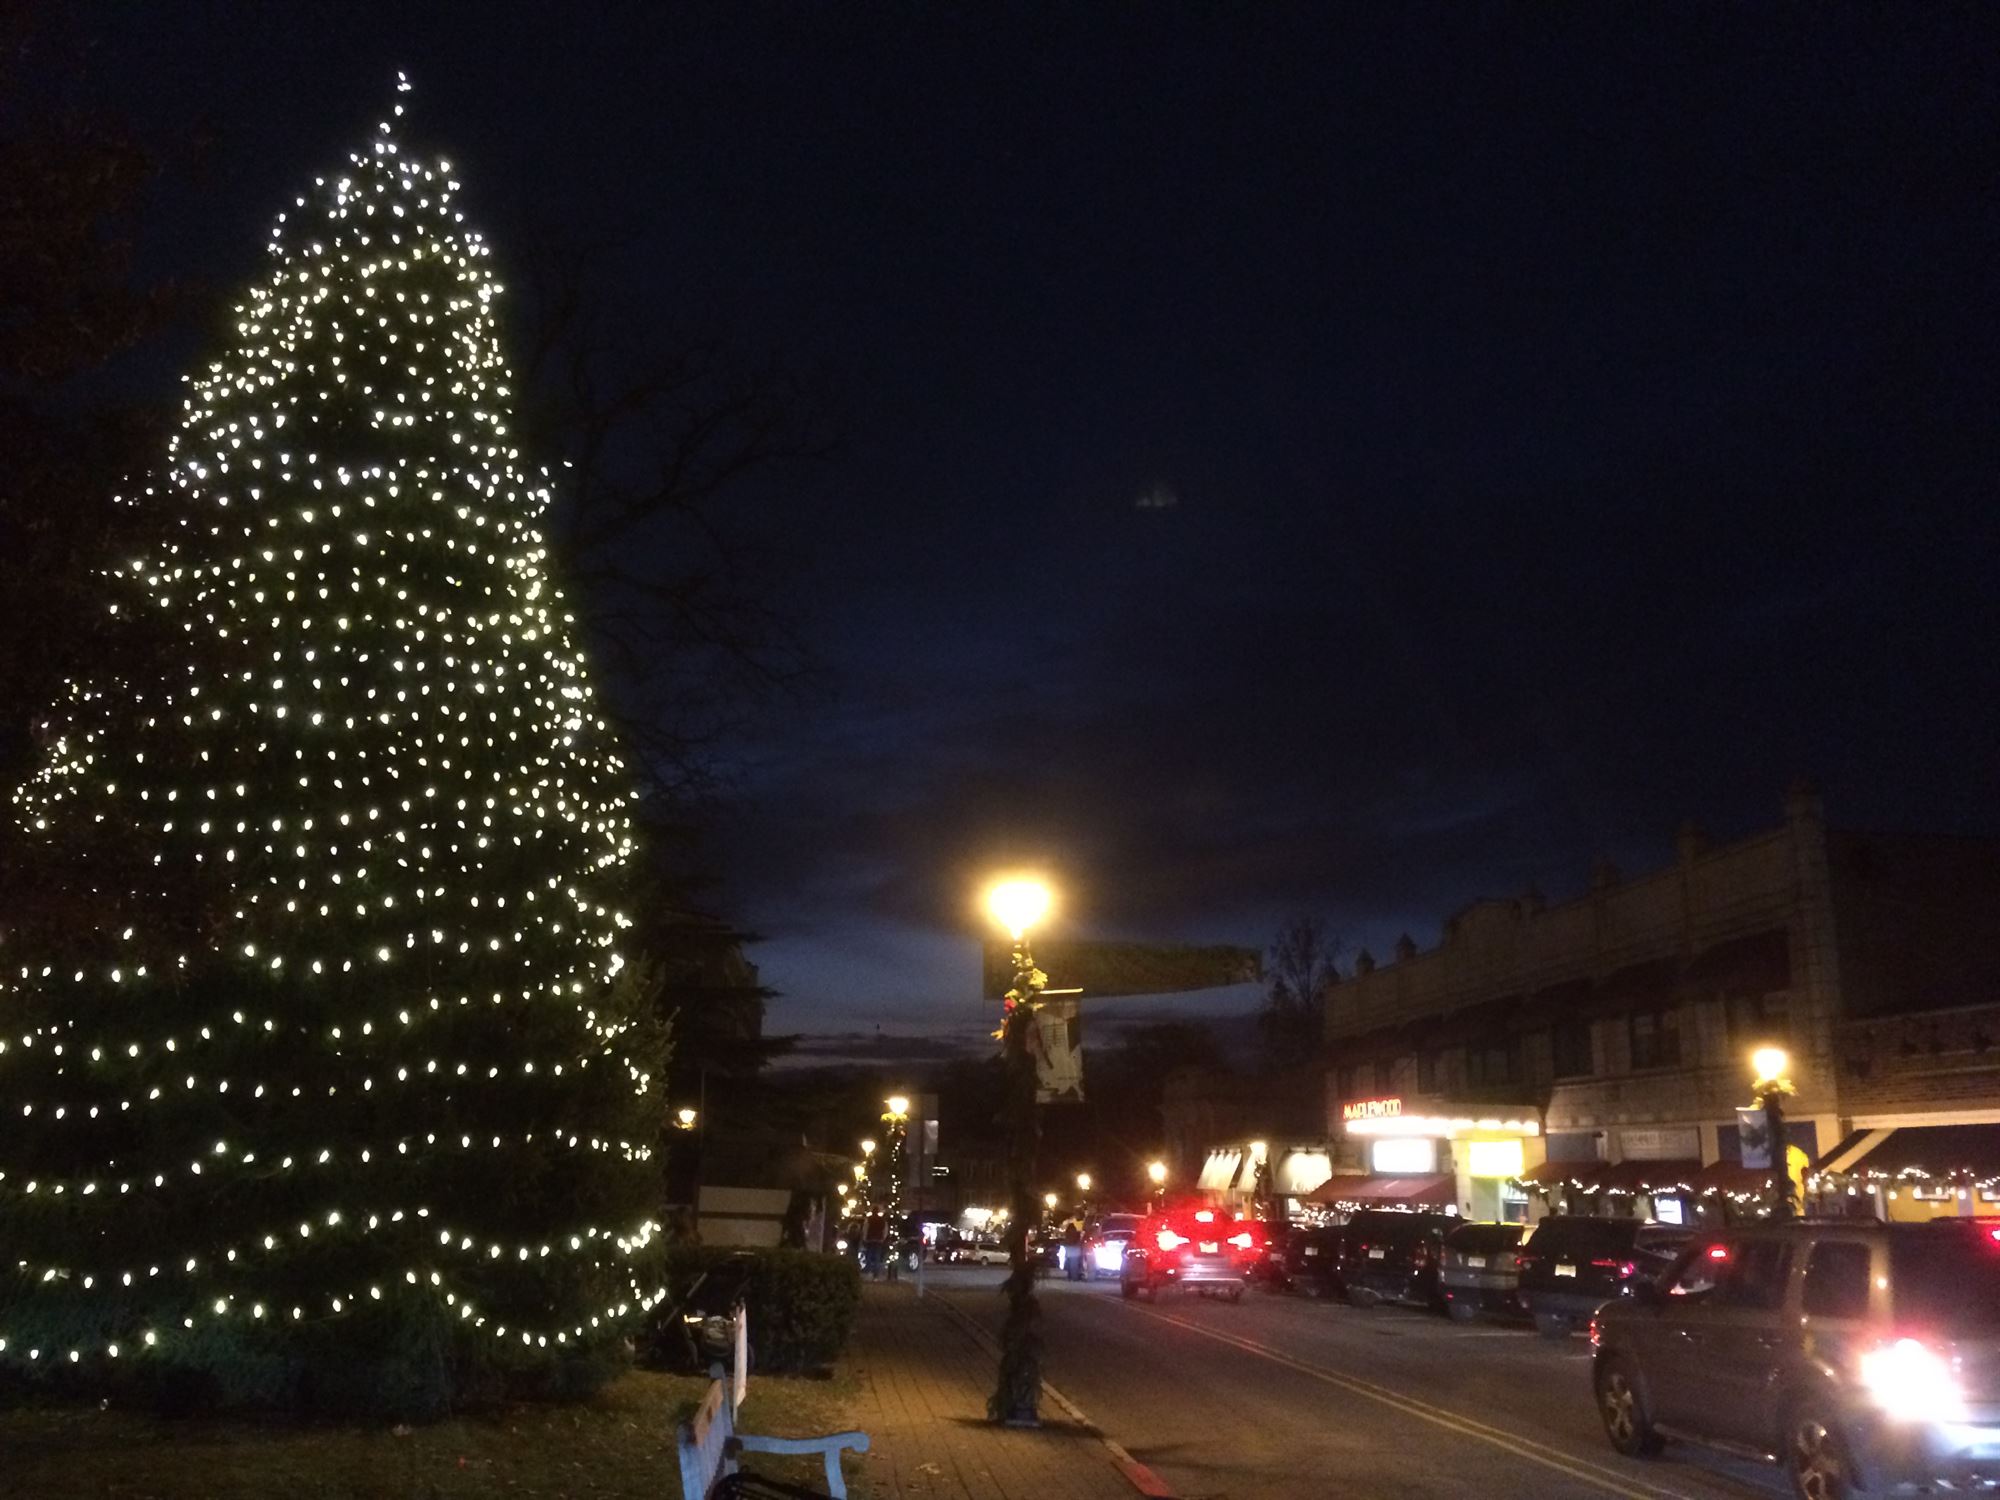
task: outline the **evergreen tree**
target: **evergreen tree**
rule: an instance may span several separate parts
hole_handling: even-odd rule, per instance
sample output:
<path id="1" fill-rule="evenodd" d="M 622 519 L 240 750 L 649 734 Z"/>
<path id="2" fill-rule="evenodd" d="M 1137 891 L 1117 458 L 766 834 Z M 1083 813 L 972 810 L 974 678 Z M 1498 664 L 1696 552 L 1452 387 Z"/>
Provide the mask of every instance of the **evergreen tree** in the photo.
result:
<path id="1" fill-rule="evenodd" d="M 162 540 L 105 579 L 118 632 L 93 678 L 75 685 L 48 723 L 45 764 L 15 800 L 39 878 L 90 891 L 90 918 L 16 927 L 0 953 L 0 1265 L 0 1360 L 99 1381 L 138 1362 L 232 1397 L 434 1409 L 492 1373 L 563 1379 L 593 1370 L 656 1298 L 661 1036 L 641 975 L 621 957 L 620 900 L 632 855 L 627 775 L 597 702 L 539 530 L 550 492 L 514 447 L 488 248 L 463 225 L 449 164 L 412 158 L 393 123 L 279 220 L 265 273 L 235 312 L 229 345 L 190 382 L 162 477 L 137 498 Z"/>

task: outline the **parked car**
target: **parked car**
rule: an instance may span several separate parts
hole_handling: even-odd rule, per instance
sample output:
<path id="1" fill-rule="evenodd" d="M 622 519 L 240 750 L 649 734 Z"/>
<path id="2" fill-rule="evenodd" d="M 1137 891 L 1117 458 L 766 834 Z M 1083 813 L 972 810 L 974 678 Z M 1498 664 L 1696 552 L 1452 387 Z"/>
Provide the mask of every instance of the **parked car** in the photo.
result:
<path id="1" fill-rule="evenodd" d="M 987 1266 L 1005 1266 L 1009 1264 L 1009 1255 L 1005 1243 L 997 1236 L 984 1234 L 973 1237 L 968 1253 L 964 1257 L 969 1263 Z"/>
<path id="2" fill-rule="evenodd" d="M 1460 1225 L 1445 1236 L 1438 1281 L 1450 1317 L 1463 1322 L 1483 1313 L 1500 1316 L 1517 1316 L 1524 1311 L 1520 1299 L 1518 1253 L 1526 1225 L 1469 1221 Z"/>
<path id="3" fill-rule="evenodd" d="M 1149 1217 L 1129 1244 L 1123 1258 L 1120 1281 L 1122 1295 L 1129 1298 L 1143 1294 L 1154 1300 L 1168 1286 L 1195 1290 L 1205 1295 L 1223 1294 L 1233 1301 L 1241 1300 L 1260 1239 L 1251 1220 L 1233 1219 L 1219 1210 L 1201 1209 L 1189 1213 Z"/>
<path id="4" fill-rule="evenodd" d="M 1085 1241 L 1086 1271 L 1091 1280 L 1118 1277 L 1122 1271 L 1125 1252 L 1143 1222 L 1143 1216 L 1132 1214 L 1108 1214 L 1093 1225 Z"/>
<path id="5" fill-rule="evenodd" d="M 1281 1222 L 1260 1224 L 1263 1236 L 1249 1268 L 1249 1280 L 1271 1291 L 1285 1291 L 1287 1284 L 1287 1255 L 1292 1241 L 1302 1230 L 1303 1226 Z"/>
<path id="6" fill-rule="evenodd" d="M 1461 1221 L 1444 1213 L 1362 1209 L 1351 1216 L 1345 1228 L 1341 1273 L 1348 1300 L 1358 1306 L 1372 1306 L 1387 1301 L 1442 1308 L 1437 1274 L 1445 1235 Z"/>
<path id="7" fill-rule="evenodd" d="M 1299 1226 L 1287 1240 L 1284 1252 L 1284 1282 L 1286 1290 L 1313 1297 L 1336 1297 L 1342 1295 L 1345 1286 L 1341 1278 L 1341 1255 L 1345 1237 L 1344 1227 L 1336 1225 Z"/>
<path id="8" fill-rule="evenodd" d="M 1638 1285 L 1660 1274 L 1692 1237 L 1689 1230 L 1648 1221 L 1557 1214 L 1538 1222 L 1518 1256 L 1518 1292 L 1539 1333 L 1559 1340 L 1584 1327 L 1597 1307 L 1607 1301 L 1630 1297 Z"/>
<path id="9" fill-rule="evenodd" d="M 1600 1309 L 1592 1323 L 1594 1392 L 1607 1437 L 1625 1455 L 1651 1455 L 1668 1436 L 1684 1436 L 1773 1458 L 1784 1467 L 1795 1496 L 1826 1500 L 1907 1484 L 1973 1489 L 2000 1486 L 2000 1224 L 1950 1218 L 1920 1225 L 1841 1221 L 1763 1224 L 1705 1234 L 1688 1247 L 1663 1277 Z"/>

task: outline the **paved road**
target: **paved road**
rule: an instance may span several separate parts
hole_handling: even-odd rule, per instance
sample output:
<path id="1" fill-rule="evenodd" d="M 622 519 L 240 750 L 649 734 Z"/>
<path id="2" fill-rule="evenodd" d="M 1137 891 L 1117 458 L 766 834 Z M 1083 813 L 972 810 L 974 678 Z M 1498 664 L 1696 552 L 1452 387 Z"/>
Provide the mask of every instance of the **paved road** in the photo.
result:
<path id="1" fill-rule="evenodd" d="M 1262 1500 L 1266 1497 L 1529 1497 L 1564 1500 L 1613 1495 L 1630 1500 L 1770 1500 L 1785 1493 L 1776 1471 L 1678 1444 L 1654 1462 L 1620 1458 L 1605 1443 L 1590 1400 L 1586 1341 L 1552 1345 L 1527 1332 L 1484 1324 L 1462 1325 L 1401 1308 L 1367 1310 L 1253 1292 L 1240 1303 L 1170 1295 L 1157 1305 L 1121 1300 L 1115 1284 L 1050 1282 L 1042 1284 L 1046 1377 L 1105 1431 L 1158 1473 L 1182 1500 Z M 998 1270 L 948 1268 L 926 1272 L 928 1286 L 997 1334 L 1002 1310 Z"/>

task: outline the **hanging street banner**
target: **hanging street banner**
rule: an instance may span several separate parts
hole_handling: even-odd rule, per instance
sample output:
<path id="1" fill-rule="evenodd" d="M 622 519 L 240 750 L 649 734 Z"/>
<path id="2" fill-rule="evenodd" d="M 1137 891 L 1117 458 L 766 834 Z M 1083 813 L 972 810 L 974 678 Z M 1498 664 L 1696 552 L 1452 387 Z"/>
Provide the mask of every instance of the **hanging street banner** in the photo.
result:
<path id="1" fill-rule="evenodd" d="M 1036 1062 L 1039 1103 L 1083 1101 L 1083 1052 L 1080 995 L 1098 998 L 1176 993 L 1254 982 L 1261 978 L 1261 951 L 1233 946 L 1051 940 L 1034 944 L 1035 965 L 1049 976 L 1050 987 L 1040 1003 L 1030 1044 Z M 983 951 L 983 994 L 987 1000 L 1000 1001 L 1014 981 L 1013 954 L 1009 943 L 988 941 Z"/>

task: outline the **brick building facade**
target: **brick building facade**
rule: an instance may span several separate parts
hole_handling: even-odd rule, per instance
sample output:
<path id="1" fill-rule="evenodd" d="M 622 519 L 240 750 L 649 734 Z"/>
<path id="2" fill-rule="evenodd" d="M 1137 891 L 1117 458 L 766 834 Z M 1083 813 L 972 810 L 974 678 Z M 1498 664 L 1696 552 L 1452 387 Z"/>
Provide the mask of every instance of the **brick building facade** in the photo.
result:
<path id="1" fill-rule="evenodd" d="M 1365 953 L 1326 1002 L 1328 1131 L 1338 1139 L 1355 1105 L 1387 1100 L 1406 1115 L 1435 1120 L 1527 1105 L 1540 1111 L 1541 1137 L 1526 1153 L 1560 1177 L 1563 1163 L 1656 1162 L 1660 1178 L 1736 1159 L 1736 1108 L 1749 1100 L 1748 1053 L 1765 1041 L 1788 1047 L 1797 1094 L 1788 1108 L 1796 1143 L 1815 1156 L 1842 1140 L 1858 1119 L 2000 1119 L 2000 842 L 1829 830 L 1817 797 L 1801 788 L 1788 797 L 1782 825 L 1721 847 L 1684 828 L 1671 866 L 1632 880 L 1600 866 L 1583 897 L 1551 906 L 1536 896 L 1478 902 L 1446 921 L 1440 946 L 1424 952 L 1406 937 L 1389 963 L 1376 966 Z M 1471 1201 L 1460 1171 L 1460 1211 L 1489 1216 L 1493 1203 Z M 1448 1142 L 1438 1170 L 1451 1170 Z"/>

